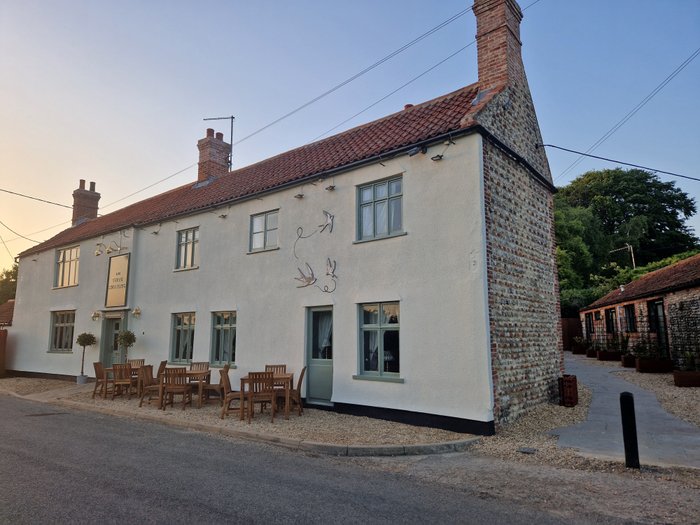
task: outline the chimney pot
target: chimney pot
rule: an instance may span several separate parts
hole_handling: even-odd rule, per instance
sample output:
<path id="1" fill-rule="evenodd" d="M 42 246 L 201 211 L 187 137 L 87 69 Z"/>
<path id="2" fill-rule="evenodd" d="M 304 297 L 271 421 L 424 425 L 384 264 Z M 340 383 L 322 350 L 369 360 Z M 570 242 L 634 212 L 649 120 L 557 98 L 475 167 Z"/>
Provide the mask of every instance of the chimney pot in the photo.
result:
<path id="1" fill-rule="evenodd" d="M 207 130 L 207 136 L 196 143 L 199 150 L 198 177 L 198 182 L 203 182 L 213 177 L 217 177 L 228 173 L 229 165 L 229 155 L 231 152 L 231 145 L 223 141 L 223 133 L 215 133 L 211 128 Z"/>
<path id="2" fill-rule="evenodd" d="M 75 226 L 87 220 L 93 219 L 97 217 L 98 205 L 101 195 L 95 191 L 95 182 L 90 182 L 90 190 L 85 190 L 85 179 L 80 179 L 78 189 L 74 190 L 73 195 L 73 203 L 72 226 Z"/>

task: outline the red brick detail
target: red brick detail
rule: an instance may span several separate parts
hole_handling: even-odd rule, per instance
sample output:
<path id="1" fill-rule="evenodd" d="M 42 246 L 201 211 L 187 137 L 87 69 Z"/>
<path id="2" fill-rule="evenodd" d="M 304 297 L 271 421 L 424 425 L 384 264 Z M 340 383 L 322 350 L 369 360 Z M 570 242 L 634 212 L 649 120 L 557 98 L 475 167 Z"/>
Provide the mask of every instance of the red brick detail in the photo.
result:
<path id="1" fill-rule="evenodd" d="M 91 181 L 89 190 L 85 190 L 85 179 L 80 179 L 78 189 L 74 190 L 73 195 L 73 203 L 72 226 L 75 226 L 87 220 L 93 219 L 97 217 L 100 194 L 95 191 L 95 183 Z"/>
<path id="2" fill-rule="evenodd" d="M 199 150 L 198 177 L 198 182 L 200 182 L 229 173 L 229 156 L 231 152 L 231 145 L 223 141 L 223 133 L 218 133 L 214 134 L 214 129 L 208 128 L 206 137 L 198 141 L 197 146 Z"/>

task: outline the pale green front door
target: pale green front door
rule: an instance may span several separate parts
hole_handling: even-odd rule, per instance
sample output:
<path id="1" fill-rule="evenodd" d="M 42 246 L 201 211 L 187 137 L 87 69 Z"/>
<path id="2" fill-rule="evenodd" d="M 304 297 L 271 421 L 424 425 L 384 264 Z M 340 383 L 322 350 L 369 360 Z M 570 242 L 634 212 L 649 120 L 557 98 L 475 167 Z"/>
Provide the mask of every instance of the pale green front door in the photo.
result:
<path id="1" fill-rule="evenodd" d="M 333 385 L 333 318 L 332 307 L 309 308 L 307 315 L 307 391 L 307 401 L 323 404 L 331 404 Z"/>
<path id="2" fill-rule="evenodd" d="M 119 347 L 118 340 L 118 335 L 121 330 L 125 329 L 122 318 L 106 318 L 103 333 L 103 356 L 102 363 L 108 367 L 115 363 L 124 363 L 125 359 L 123 354 L 123 350 Z"/>

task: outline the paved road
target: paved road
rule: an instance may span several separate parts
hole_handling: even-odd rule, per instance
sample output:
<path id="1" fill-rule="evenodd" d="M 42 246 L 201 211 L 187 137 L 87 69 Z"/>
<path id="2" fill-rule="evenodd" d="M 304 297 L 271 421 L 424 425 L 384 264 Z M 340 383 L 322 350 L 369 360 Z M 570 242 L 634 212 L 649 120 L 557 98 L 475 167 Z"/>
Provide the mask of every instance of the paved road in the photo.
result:
<path id="1" fill-rule="evenodd" d="M 326 457 L 314 457 L 261 444 L 238 441 L 143 422 L 66 409 L 0 395 L 0 523 L 237 523 L 241 522 L 290 523 L 550 523 L 561 522 L 554 517 L 519 505 L 471 495 L 457 489 L 429 483 L 395 473 L 365 470 L 352 463 Z"/>
<path id="2" fill-rule="evenodd" d="M 625 460 L 620 412 L 619 393 L 626 391 L 631 392 L 634 396 L 640 459 L 641 464 L 684 466 L 700 468 L 700 429 L 666 412 L 660 405 L 655 395 L 625 380 L 613 372 L 623 370 L 627 373 L 637 373 L 632 369 L 613 369 L 588 363 L 585 356 L 565 353 L 566 372 L 574 375 L 593 391 L 588 420 L 574 426 L 556 429 L 551 433 L 559 435 L 559 446 L 575 448 L 586 454 Z"/>

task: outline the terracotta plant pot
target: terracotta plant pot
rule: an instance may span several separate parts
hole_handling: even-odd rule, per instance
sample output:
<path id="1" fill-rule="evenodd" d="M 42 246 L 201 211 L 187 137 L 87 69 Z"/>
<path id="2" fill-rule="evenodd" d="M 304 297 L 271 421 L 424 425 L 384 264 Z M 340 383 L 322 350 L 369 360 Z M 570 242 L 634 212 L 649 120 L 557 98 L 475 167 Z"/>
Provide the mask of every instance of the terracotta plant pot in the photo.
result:
<path id="1" fill-rule="evenodd" d="M 682 371 L 674 370 L 673 372 L 674 382 L 675 386 L 680 387 L 700 387 L 700 371 Z"/>
<path id="2" fill-rule="evenodd" d="M 673 371 L 673 361 L 665 358 L 644 358 L 636 357 L 636 371 L 642 373 L 669 373 Z"/>
<path id="3" fill-rule="evenodd" d="M 621 355 L 620 352 L 614 351 L 609 351 L 599 350 L 597 353 L 597 359 L 603 361 L 617 361 L 621 359 Z"/>
<path id="4" fill-rule="evenodd" d="M 634 355 L 632 354 L 622 354 L 621 357 L 621 363 L 623 367 L 628 368 L 635 368 L 636 364 L 636 359 Z"/>

